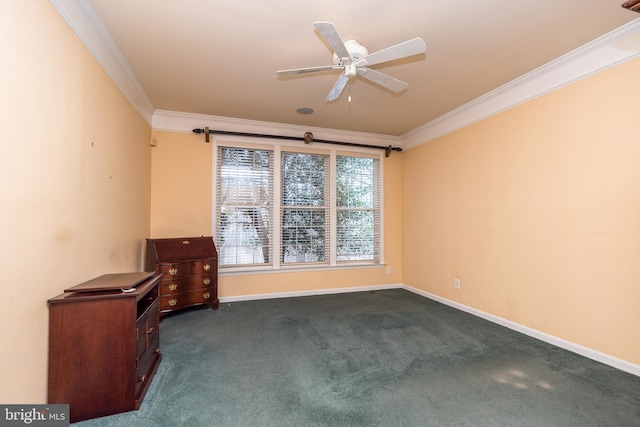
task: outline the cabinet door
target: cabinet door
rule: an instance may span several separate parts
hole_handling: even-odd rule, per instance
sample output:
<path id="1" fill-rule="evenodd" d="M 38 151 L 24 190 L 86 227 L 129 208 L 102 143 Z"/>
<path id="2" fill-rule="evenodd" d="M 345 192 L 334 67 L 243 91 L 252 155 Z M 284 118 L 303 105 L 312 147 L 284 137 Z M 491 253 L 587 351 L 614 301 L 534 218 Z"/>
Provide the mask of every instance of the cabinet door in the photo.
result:
<path id="1" fill-rule="evenodd" d="M 159 331 L 158 329 L 159 303 L 157 299 L 137 321 L 137 338 L 136 359 L 137 363 L 136 370 L 136 396 L 140 390 L 150 379 L 152 367 L 156 364 L 156 360 L 159 356 Z"/>

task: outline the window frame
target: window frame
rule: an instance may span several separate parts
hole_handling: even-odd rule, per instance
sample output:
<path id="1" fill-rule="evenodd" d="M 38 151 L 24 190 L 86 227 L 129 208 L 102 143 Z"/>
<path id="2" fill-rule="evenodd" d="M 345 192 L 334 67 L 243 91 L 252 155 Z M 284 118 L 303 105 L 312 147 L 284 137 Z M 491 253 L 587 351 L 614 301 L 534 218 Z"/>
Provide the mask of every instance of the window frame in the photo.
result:
<path id="1" fill-rule="evenodd" d="M 336 262 L 339 264 L 355 264 L 363 262 L 375 262 L 381 259 L 381 236 L 375 234 L 376 230 L 380 230 L 382 222 L 382 179 L 381 175 L 382 165 L 382 160 L 368 155 L 362 155 L 359 153 L 349 153 L 341 150 L 336 152 L 334 164 L 336 168 L 334 179 L 337 187 L 339 177 L 337 157 L 349 157 L 353 158 L 357 157 L 367 159 L 378 160 L 377 163 L 373 163 L 371 182 L 374 192 L 372 198 L 370 207 L 342 206 L 338 204 L 339 198 L 337 194 L 334 202 L 337 217 L 340 213 L 353 212 L 371 212 L 374 225 L 373 246 L 372 260 L 363 260 L 349 259 L 339 260 L 338 249 L 339 248 L 338 239 L 339 234 L 338 229 L 340 224 L 337 218 L 334 224 L 333 229 L 336 239 L 335 252 L 336 250 Z"/>
<path id="2" fill-rule="evenodd" d="M 213 138 L 212 209 L 212 234 L 217 246 L 219 242 L 217 194 L 218 188 L 218 151 L 221 146 L 273 151 L 273 198 L 271 231 L 272 249 L 271 262 L 265 265 L 255 264 L 224 266 L 219 265 L 219 273 L 260 273 L 305 270 L 319 270 L 370 267 L 382 267 L 384 263 L 384 150 L 328 144 L 309 146 L 301 146 L 299 142 L 266 138 L 227 135 Z M 329 225 L 328 234 L 329 260 L 321 263 L 283 263 L 281 255 L 282 238 L 281 234 L 282 218 L 282 155 L 283 151 L 290 152 L 325 154 L 329 156 Z M 377 260 L 353 260 L 337 261 L 337 239 L 336 235 L 337 211 L 336 159 L 337 155 L 374 158 L 378 163 L 378 181 L 377 185 L 379 209 L 378 240 L 379 256 Z"/>

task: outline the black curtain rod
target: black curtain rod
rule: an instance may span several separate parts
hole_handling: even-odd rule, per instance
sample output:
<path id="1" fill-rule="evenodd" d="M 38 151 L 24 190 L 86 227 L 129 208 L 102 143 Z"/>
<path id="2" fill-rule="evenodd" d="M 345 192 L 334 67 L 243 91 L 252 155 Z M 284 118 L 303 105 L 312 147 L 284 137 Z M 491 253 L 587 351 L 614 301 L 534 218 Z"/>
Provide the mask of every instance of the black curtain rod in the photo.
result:
<path id="1" fill-rule="evenodd" d="M 373 145 L 356 143 L 333 141 L 330 140 L 314 139 L 312 132 L 305 132 L 303 137 L 299 137 L 276 135 L 250 133 L 229 131 L 211 130 L 207 127 L 203 129 L 193 129 L 193 132 L 197 134 L 205 133 L 205 141 L 210 143 L 210 134 L 216 134 L 242 136 L 256 137 L 278 139 L 293 140 L 304 141 L 305 144 L 309 144 L 310 142 L 334 144 L 348 146 L 355 146 L 359 147 L 381 149 L 385 150 L 386 157 L 389 157 L 391 151 L 396 151 L 401 152 L 403 148 L 390 146 L 384 147 Z"/>

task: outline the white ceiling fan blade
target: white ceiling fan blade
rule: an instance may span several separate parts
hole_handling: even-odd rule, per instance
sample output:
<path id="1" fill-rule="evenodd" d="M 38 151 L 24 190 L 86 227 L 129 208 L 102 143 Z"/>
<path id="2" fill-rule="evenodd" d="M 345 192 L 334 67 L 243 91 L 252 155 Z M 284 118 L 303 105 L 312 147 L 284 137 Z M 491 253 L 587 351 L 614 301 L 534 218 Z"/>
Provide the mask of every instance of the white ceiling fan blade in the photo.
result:
<path id="1" fill-rule="evenodd" d="M 425 53 L 427 48 L 425 42 L 420 38 L 416 38 L 390 47 L 373 53 L 362 58 L 356 62 L 357 67 L 368 66 L 382 63 L 415 55 Z"/>
<path id="2" fill-rule="evenodd" d="M 283 70 L 280 70 L 276 72 L 278 76 L 294 75 L 325 71 L 338 70 L 342 70 L 345 68 L 342 66 L 332 65 L 330 66 L 322 66 L 303 68 Z"/>
<path id="3" fill-rule="evenodd" d="M 334 25 L 330 22 L 319 21 L 313 24 L 318 31 L 322 37 L 340 59 L 347 58 L 351 61 L 351 57 L 343 42 L 338 33 Z"/>
<path id="4" fill-rule="evenodd" d="M 345 87 L 349 79 L 349 77 L 343 72 L 338 78 L 336 82 L 327 96 L 326 101 L 330 102 L 338 99 Z"/>
<path id="5" fill-rule="evenodd" d="M 371 81 L 392 91 L 396 92 L 400 92 L 407 88 L 408 84 L 402 81 L 387 75 L 371 69 L 362 67 L 357 69 L 357 73 L 359 76 Z"/>

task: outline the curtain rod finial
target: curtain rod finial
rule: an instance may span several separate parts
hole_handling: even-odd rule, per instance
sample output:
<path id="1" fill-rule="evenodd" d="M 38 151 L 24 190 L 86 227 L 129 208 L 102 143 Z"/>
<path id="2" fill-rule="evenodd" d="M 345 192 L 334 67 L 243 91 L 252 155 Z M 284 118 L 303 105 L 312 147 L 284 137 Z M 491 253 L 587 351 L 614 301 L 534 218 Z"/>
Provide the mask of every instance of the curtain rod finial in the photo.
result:
<path id="1" fill-rule="evenodd" d="M 304 135 L 304 142 L 305 144 L 309 144 L 313 139 L 313 134 L 310 132 L 305 132 Z"/>

